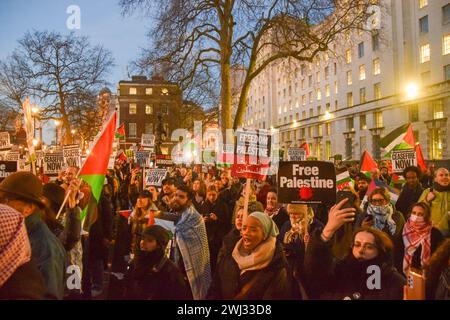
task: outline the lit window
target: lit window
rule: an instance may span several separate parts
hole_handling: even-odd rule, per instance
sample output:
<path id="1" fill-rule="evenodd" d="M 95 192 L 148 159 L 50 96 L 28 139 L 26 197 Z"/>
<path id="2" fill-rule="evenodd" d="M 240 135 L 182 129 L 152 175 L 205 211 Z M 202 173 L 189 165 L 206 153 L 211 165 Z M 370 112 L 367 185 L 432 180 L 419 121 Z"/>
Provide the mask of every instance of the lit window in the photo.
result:
<path id="1" fill-rule="evenodd" d="M 353 105 L 353 94 L 354 93 L 350 92 L 348 93 L 347 94 L 347 107 L 352 107 Z"/>
<path id="2" fill-rule="evenodd" d="M 148 104 L 145 106 L 145 113 L 148 114 L 153 114 L 153 106 Z"/>
<path id="3" fill-rule="evenodd" d="M 349 64 L 352 62 L 352 58 L 351 51 L 349 48 L 347 51 L 346 49 L 346 63 Z"/>
<path id="4" fill-rule="evenodd" d="M 129 94 L 132 95 L 136 95 L 137 93 L 137 88 L 133 87 L 130 87 L 129 90 Z"/>
<path id="5" fill-rule="evenodd" d="M 425 44 L 420 47 L 420 62 L 423 63 L 430 61 L 430 46 L 429 44 Z"/>
<path id="6" fill-rule="evenodd" d="M 302 97 L 302 105 L 305 106 L 306 104 L 306 97 L 304 94 Z"/>
<path id="7" fill-rule="evenodd" d="M 168 95 L 169 94 L 169 90 L 166 88 L 162 88 L 161 90 L 161 94 L 164 95 Z"/>
<path id="8" fill-rule="evenodd" d="M 136 123 L 129 123 L 129 136 L 132 137 L 136 137 Z"/>
<path id="9" fill-rule="evenodd" d="M 325 89 L 326 93 L 326 97 L 330 97 L 330 86 L 328 85 L 326 85 Z"/>
<path id="10" fill-rule="evenodd" d="M 373 60 L 373 74 L 375 75 L 379 75 L 381 72 L 380 64 L 380 60 L 381 59 L 377 58 Z"/>
<path id="11" fill-rule="evenodd" d="M 129 114 L 136 114 L 137 112 L 137 105 L 134 103 L 130 103 L 129 106 Z"/>
<path id="12" fill-rule="evenodd" d="M 321 93 L 320 89 L 316 89 L 316 94 L 318 102 L 319 101 L 321 100 Z"/>
<path id="13" fill-rule="evenodd" d="M 337 82 L 334 82 L 335 94 L 338 94 L 338 86 Z"/>
<path id="14" fill-rule="evenodd" d="M 152 95 L 152 88 L 146 88 L 146 95 Z"/>
<path id="15" fill-rule="evenodd" d="M 374 98 L 377 99 L 381 99 L 381 85 L 380 83 L 376 83 L 375 85 L 374 83 Z"/>
<path id="16" fill-rule="evenodd" d="M 419 0 L 419 7 L 420 9 L 428 5 L 428 0 Z"/>
<path id="17" fill-rule="evenodd" d="M 320 72 L 317 72 L 316 75 L 317 82 L 320 82 Z"/>
<path id="18" fill-rule="evenodd" d="M 325 80 L 328 80 L 329 78 L 329 67 L 327 67 L 329 66 L 325 67 L 324 74 L 325 72 Z"/>
<path id="19" fill-rule="evenodd" d="M 352 73 L 351 71 L 347 71 L 347 83 L 348 85 L 352 85 Z"/>
<path id="20" fill-rule="evenodd" d="M 450 53 L 450 34 L 443 37 L 443 55 L 446 55 Z"/>
<path id="21" fill-rule="evenodd" d="M 359 80 L 365 80 L 366 78 L 365 65 L 361 65 L 360 67 L 359 65 Z"/>
<path id="22" fill-rule="evenodd" d="M 361 104 L 366 102 L 366 92 L 365 88 L 361 88 L 360 91 L 360 102 Z"/>
<path id="23" fill-rule="evenodd" d="M 312 103 L 313 101 L 313 96 L 311 91 L 309 94 L 309 103 Z"/>

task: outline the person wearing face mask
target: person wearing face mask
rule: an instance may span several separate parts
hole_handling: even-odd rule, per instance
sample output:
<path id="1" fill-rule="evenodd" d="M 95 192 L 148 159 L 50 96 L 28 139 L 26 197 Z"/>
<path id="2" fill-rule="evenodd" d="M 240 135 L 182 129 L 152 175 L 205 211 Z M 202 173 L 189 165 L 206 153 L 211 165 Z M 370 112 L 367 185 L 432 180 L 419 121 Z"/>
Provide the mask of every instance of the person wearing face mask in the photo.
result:
<path id="1" fill-rule="evenodd" d="M 432 187 L 425 190 L 418 201 L 426 201 L 431 206 L 431 220 L 434 226 L 441 231 L 442 234 L 446 237 L 450 236 L 449 224 L 450 214 L 450 180 L 449 171 L 445 168 L 440 168 L 435 171 L 435 179 Z"/>
<path id="2" fill-rule="evenodd" d="M 188 285 L 180 271 L 173 262 L 166 257 L 165 253 L 169 240 L 169 232 L 159 225 L 154 225 L 147 228 L 143 231 L 139 249 L 131 265 L 126 277 L 126 287 L 123 298 L 137 300 L 185 300 L 192 299 Z"/>
<path id="3" fill-rule="evenodd" d="M 289 220 L 285 222 L 278 236 L 278 240 L 282 243 L 284 253 L 288 263 L 289 277 L 295 280 L 295 282 L 298 286 L 294 287 L 293 292 L 294 296 L 300 299 L 307 299 L 307 294 L 303 285 L 302 277 L 303 275 L 303 264 L 305 252 L 309 239 L 309 235 L 317 229 L 323 229 L 323 224 L 314 217 L 314 213 L 311 207 L 303 204 L 287 204 L 287 211 L 289 215 Z M 307 233 L 305 231 L 307 227 Z"/>
<path id="4" fill-rule="evenodd" d="M 217 266 L 217 271 L 208 295 L 209 299 L 262 300 L 288 299 L 292 298 L 290 283 L 288 279 L 287 264 L 282 251 L 282 245 L 275 239 L 278 234 L 278 229 L 272 219 L 262 212 L 252 212 L 244 221 L 242 229 L 242 237 L 230 251 L 228 251 Z"/>
<path id="5" fill-rule="evenodd" d="M 281 229 L 284 224 L 290 219 L 286 210 L 278 201 L 278 196 L 276 190 L 272 189 L 267 193 L 266 207 L 264 211 L 267 215 L 273 219 L 279 229 Z"/>
<path id="6" fill-rule="evenodd" d="M 420 202 L 412 205 L 409 213 L 409 217 L 403 229 L 403 241 L 399 251 L 403 251 L 403 263 L 401 267 L 396 269 L 403 270 L 404 275 L 406 275 L 409 268 L 422 269 L 428 262 L 432 254 L 433 254 L 444 239 L 439 230 L 433 227 L 430 218 L 431 215 L 430 208 L 425 202 Z"/>
<path id="7" fill-rule="evenodd" d="M 329 210 L 328 222 L 322 230 L 317 230 L 312 233 L 305 255 L 304 272 L 309 295 L 313 299 L 378 300 L 401 300 L 403 296 L 404 277 L 393 267 L 393 243 L 385 233 L 375 229 L 367 227 L 358 230 L 354 233 L 351 247 L 346 257 L 342 260 L 336 260 L 332 253 L 333 238 L 337 230 L 346 223 L 353 222 L 356 212 L 356 208 L 342 208 L 349 199 L 344 199 Z M 369 278 L 375 272 L 372 270 L 377 270 L 380 276 L 378 285 L 368 287 L 368 283 L 374 283 Z"/>
<path id="8" fill-rule="evenodd" d="M 405 221 L 403 215 L 394 208 L 390 202 L 390 196 L 388 191 L 382 187 L 376 187 L 368 197 L 369 204 L 363 215 L 360 216 L 360 220 L 357 223 L 358 226 L 367 227 L 372 227 L 378 230 L 386 232 L 391 238 L 395 245 L 397 239 L 401 238 L 401 235 Z"/>
<path id="9" fill-rule="evenodd" d="M 421 173 L 420 168 L 415 166 L 411 166 L 404 169 L 403 173 L 403 177 L 405 177 L 406 181 L 405 185 L 403 187 L 395 206 L 398 211 L 402 212 L 402 213 L 406 219 L 408 212 L 411 205 L 417 202 L 421 195 L 423 191 L 423 189 L 420 183 Z"/>

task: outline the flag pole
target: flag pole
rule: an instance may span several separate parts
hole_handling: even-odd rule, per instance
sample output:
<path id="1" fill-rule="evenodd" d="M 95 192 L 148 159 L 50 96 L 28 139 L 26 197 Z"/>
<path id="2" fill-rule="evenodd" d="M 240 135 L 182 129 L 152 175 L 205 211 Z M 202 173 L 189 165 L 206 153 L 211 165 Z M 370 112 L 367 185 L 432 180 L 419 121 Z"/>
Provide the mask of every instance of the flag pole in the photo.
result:
<path id="1" fill-rule="evenodd" d="M 98 141 L 105 131 L 113 117 L 116 115 L 116 112 L 113 112 L 109 118 L 106 124 L 102 129 L 100 133 L 96 137 L 95 142 L 92 146 L 96 146 Z M 63 203 L 62 203 L 58 212 L 56 216 L 56 219 L 57 221 L 70 195 L 71 191 L 69 188 L 65 197 Z M 82 166 L 79 169 L 75 177 L 77 178 L 84 167 L 89 157 L 89 155 L 83 162 Z"/>

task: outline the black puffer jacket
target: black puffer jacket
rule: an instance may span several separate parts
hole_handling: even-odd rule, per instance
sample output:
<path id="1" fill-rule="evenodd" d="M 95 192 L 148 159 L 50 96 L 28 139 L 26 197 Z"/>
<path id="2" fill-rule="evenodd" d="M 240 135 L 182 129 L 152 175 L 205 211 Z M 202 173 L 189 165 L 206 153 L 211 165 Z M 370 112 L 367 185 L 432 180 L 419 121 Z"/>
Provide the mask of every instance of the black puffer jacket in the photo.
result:
<path id="1" fill-rule="evenodd" d="M 267 267 L 259 270 L 253 270 L 247 271 L 241 275 L 241 272 L 236 262 L 232 256 L 234 246 L 230 249 L 218 260 L 217 271 L 213 280 L 208 296 L 209 299 L 229 299 L 256 300 L 264 300 L 291 299 L 291 284 L 288 280 L 287 264 L 283 254 L 281 245 L 277 242 L 273 259 Z M 248 290 L 243 290 L 249 282 L 252 284 Z"/>

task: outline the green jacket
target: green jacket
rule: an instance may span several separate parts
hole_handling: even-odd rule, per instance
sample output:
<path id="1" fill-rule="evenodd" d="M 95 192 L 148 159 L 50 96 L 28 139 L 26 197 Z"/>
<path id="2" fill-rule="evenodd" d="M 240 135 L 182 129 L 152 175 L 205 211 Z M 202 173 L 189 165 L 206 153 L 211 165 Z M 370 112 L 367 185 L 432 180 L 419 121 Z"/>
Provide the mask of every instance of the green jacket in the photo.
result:
<path id="1" fill-rule="evenodd" d="M 45 299 L 63 299 L 65 281 L 64 283 L 66 259 L 66 252 L 60 240 L 50 231 L 45 223 L 41 220 L 39 212 L 36 212 L 25 219 L 26 226 L 32 250 L 32 256 L 38 267 L 44 279 L 46 290 Z"/>
<path id="2" fill-rule="evenodd" d="M 431 192 L 429 188 L 424 190 L 419 200 L 426 202 L 430 205 L 431 209 L 431 219 L 433 223 L 433 226 L 440 230 L 443 234 L 448 236 L 449 232 L 449 215 L 450 207 L 449 203 L 450 199 L 450 192 L 441 192 L 434 190 L 433 191 L 436 197 L 433 201 L 429 202 L 425 201 L 427 194 Z"/>

